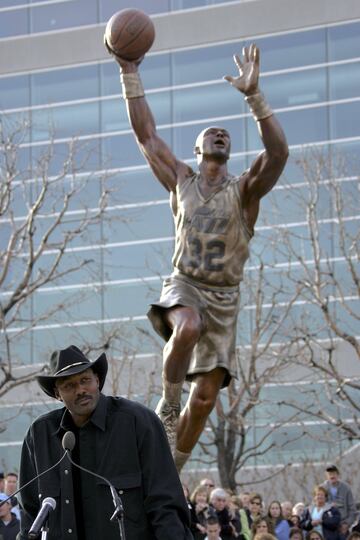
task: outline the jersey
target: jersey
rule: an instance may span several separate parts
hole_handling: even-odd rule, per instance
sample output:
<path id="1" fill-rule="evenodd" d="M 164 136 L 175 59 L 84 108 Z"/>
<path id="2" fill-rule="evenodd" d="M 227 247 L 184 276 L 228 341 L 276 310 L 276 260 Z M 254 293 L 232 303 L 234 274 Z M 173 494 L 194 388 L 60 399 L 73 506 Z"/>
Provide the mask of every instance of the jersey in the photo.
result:
<path id="1" fill-rule="evenodd" d="M 172 261 L 174 266 L 174 271 L 188 277 L 201 285 L 212 288 L 237 287 L 242 279 L 244 265 L 249 256 L 249 243 L 253 234 L 246 225 L 243 215 L 239 185 L 240 177 L 228 176 L 218 189 L 205 198 L 201 193 L 199 183 L 201 174 L 195 173 L 176 186 L 176 202 L 173 206 L 173 210 L 176 233 L 175 244 L 175 249 Z"/>

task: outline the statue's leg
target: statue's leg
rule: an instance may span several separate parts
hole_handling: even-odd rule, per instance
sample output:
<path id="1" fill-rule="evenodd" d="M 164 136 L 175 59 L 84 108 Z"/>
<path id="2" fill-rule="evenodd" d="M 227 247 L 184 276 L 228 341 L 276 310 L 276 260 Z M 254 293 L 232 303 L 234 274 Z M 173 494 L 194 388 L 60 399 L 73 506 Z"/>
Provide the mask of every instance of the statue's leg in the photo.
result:
<path id="1" fill-rule="evenodd" d="M 224 382 L 227 371 L 223 368 L 218 367 L 209 372 L 196 375 L 192 382 L 189 396 L 186 404 L 181 413 L 178 424 L 176 452 L 175 455 L 175 462 L 179 473 L 197 442 L 205 426 L 206 421 L 214 406 L 219 392 Z"/>

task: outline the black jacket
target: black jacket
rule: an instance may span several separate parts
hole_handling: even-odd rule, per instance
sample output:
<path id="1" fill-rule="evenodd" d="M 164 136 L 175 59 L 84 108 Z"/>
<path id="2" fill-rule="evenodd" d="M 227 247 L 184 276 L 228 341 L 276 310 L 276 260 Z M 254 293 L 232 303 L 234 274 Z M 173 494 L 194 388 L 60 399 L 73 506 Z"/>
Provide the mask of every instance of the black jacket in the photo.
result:
<path id="1" fill-rule="evenodd" d="M 89 421 L 77 433 L 77 442 L 80 464 L 106 478 L 114 485 L 120 495 L 124 507 L 126 540 L 192 540 L 189 528 L 189 513 L 163 427 L 155 413 L 139 404 L 122 398 L 106 397 L 101 395 L 97 406 Z M 46 474 L 21 492 L 21 540 L 27 539 L 27 533 L 40 507 L 41 499 L 52 496 L 57 502 L 56 510 L 50 514 L 48 540 L 58 540 L 62 539 L 77 540 L 82 537 L 88 540 L 119 540 L 118 524 L 109 521 L 114 509 L 109 488 L 103 481 L 82 472 L 73 474 L 71 465 L 66 457 L 58 467 Z M 23 444 L 20 471 L 20 486 L 58 461 L 63 453 L 61 441 L 65 432 L 73 426 L 69 412 L 63 408 L 48 413 L 38 418 L 30 427 Z M 82 518 L 79 524 L 79 511 Z"/>
<path id="2" fill-rule="evenodd" d="M 10 522 L 6 526 L 0 518 L 0 538 L 3 540 L 15 540 L 18 533 L 20 529 L 20 523 L 18 519 L 17 519 L 15 515 L 12 515 L 12 518 Z"/>

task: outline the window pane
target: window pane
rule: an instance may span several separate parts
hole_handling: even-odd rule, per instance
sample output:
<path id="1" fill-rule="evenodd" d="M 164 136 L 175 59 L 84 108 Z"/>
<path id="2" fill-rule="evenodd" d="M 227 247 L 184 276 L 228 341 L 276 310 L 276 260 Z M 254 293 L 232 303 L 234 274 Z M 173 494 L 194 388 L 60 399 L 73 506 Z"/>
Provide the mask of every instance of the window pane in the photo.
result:
<path id="1" fill-rule="evenodd" d="M 129 130 L 130 126 L 127 114 L 125 102 L 120 96 L 118 96 L 111 100 L 105 100 L 101 101 L 101 108 L 102 130 L 108 132 L 120 130 Z M 170 92 L 158 92 L 160 93 L 148 94 L 147 96 L 147 100 L 155 119 L 157 125 L 171 123 L 171 113 L 172 109 L 171 96 Z"/>
<path id="2" fill-rule="evenodd" d="M 303 144 L 308 142 L 325 141 L 329 138 L 328 121 L 328 112 L 326 107 L 313 108 L 296 111 L 282 112 L 276 115 L 285 133 L 287 140 L 290 145 L 297 144 Z M 257 127 L 255 121 L 251 118 L 247 118 L 248 125 L 249 149 L 253 150 L 262 148 L 261 140 L 257 131 Z"/>
<path id="3" fill-rule="evenodd" d="M 359 97 L 360 79 L 360 62 L 356 62 L 350 64 L 335 66 L 329 68 L 330 98 L 333 99 L 341 99 L 355 97 Z"/>
<path id="4" fill-rule="evenodd" d="M 145 90 L 167 86 L 171 85 L 170 72 L 170 54 L 163 54 L 159 55 L 147 55 L 141 65 L 140 71 Z M 100 67 L 101 71 L 101 77 L 102 95 L 117 95 L 121 93 L 119 69 L 116 63 L 114 61 L 107 63 L 102 63 Z"/>
<path id="5" fill-rule="evenodd" d="M 98 66 L 86 66 L 74 68 L 43 72 L 31 75 L 32 105 L 47 104 L 52 103 L 92 97 L 97 97 L 99 93 L 98 82 Z"/>
<path id="6" fill-rule="evenodd" d="M 28 7 L 24 9 L 18 9 L 11 11 L 0 12 L 1 21 L 0 28 L 0 38 L 22 35 L 28 34 L 29 30 L 29 12 Z"/>
<path id="7" fill-rule="evenodd" d="M 135 170 L 123 171 L 108 179 L 107 184 L 112 194 L 112 200 L 110 204 L 115 204 L 117 203 L 124 204 L 157 200 L 165 200 L 169 205 L 169 194 L 156 178 L 150 169 L 146 167 Z"/>
<path id="8" fill-rule="evenodd" d="M 33 6 L 31 9 L 31 33 L 48 31 L 97 23 L 97 4 L 96 0 L 76 0 L 74 1 L 61 1 L 55 4 L 51 4 L 42 6 Z"/>
<path id="9" fill-rule="evenodd" d="M 296 73 L 284 74 L 280 74 L 268 77 L 261 78 L 261 86 L 267 99 L 272 107 L 278 107 L 295 106 L 310 103 L 326 101 L 327 97 L 327 81 L 325 68 L 313 69 Z"/>
<path id="10" fill-rule="evenodd" d="M 235 74 L 235 65 L 233 61 L 233 54 L 241 52 L 242 48 L 242 42 L 224 45 L 220 45 L 187 51 L 182 51 L 173 53 L 174 78 L 174 84 L 181 84 L 193 82 L 221 79 L 224 75 Z"/>
<path id="11" fill-rule="evenodd" d="M 199 87 L 182 89 L 173 92 L 174 108 L 174 121 L 191 121 L 195 122 L 199 119 L 208 118 L 214 116 L 223 116 L 243 113 L 245 109 L 244 101 L 238 91 L 228 85 L 226 82 L 220 84 L 203 86 Z"/>
<path id="12" fill-rule="evenodd" d="M 329 48 L 329 58 L 331 61 L 352 58 L 359 56 L 360 44 L 360 22 L 355 23 L 347 24 L 328 28 Z"/>
<path id="13" fill-rule="evenodd" d="M 118 11 L 129 7 L 139 9 L 147 13 L 147 14 L 160 13 L 169 11 L 169 0 L 156 0 L 156 2 L 149 2 L 149 0 L 132 0 L 130 5 L 128 0 L 100 0 L 100 21 L 107 21 L 114 13 Z"/>
<path id="14" fill-rule="evenodd" d="M 57 107 L 50 109 L 34 110 L 32 128 L 33 136 L 33 140 L 48 140 L 49 134 L 53 131 L 55 138 L 70 137 L 76 137 L 80 135 L 85 135 L 99 132 L 99 102 L 87 103 L 65 107 Z"/>
<path id="15" fill-rule="evenodd" d="M 261 55 L 261 70 L 266 71 L 289 68 L 299 66 L 321 63 L 326 61 L 326 48 L 325 29 L 312 30 L 268 37 L 256 39 L 256 42 L 260 49 Z"/>
<path id="16" fill-rule="evenodd" d="M 132 133 L 128 134 L 120 135 L 104 138 L 102 144 L 104 158 L 104 163 L 106 163 L 107 167 L 120 167 L 142 165 L 146 163 L 145 159 L 140 151 Z M 169 145 L 171 145 L 171 133 L 169 129 L 159 129 L 159 134 L 165 141 Z"/>
<path id="17" fill-rule="evenodd" d="M 330 107 L 331 134 L 333 138 L 338 138 L 360 136 L 359 125 L 354 120 L 354 118 L 359 118 L 360 110 L 360 102 L 353 102 L 355 103 L 343 104 Z"/>
<path id="18" fill-rule="evenodd" d="M 29 89 L 30 83 L 29 76 L 25 75 L 17 76 L 5 78 L 0 78 L 0 108 L 5 109 L 23 107 L 30 105 L 30 93 Z"/>

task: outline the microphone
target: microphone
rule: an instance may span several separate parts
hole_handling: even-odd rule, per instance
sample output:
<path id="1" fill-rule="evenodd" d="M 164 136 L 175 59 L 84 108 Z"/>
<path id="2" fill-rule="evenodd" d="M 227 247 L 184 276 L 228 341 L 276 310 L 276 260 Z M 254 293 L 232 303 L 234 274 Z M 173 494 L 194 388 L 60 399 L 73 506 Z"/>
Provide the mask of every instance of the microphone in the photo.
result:
<path id="1" fill-rule="evenodd" d="M 64 435 L 62 441 L 62 446 L 65 452 L 70 452 L 74 449 L 76 441 L 76 439 L 74 433 L 70 431 L 67 431 Z"/>
<path id="2" fill-rule="evenodd" d="M 92 471 L 81 466 L 73 461 L 71 457 L 70 453 L 75 446 L 76 440 L 74 433 L 68 430 L 64 435 L 62 439 L 62 446 L 71 464 L 75 467 L 91 475 L 104 481 L 108 485 L 110 489 L 115 510 L 112 516 L 111 515 L 110 521 L 115 521 L 115 519 L 118 519 L 120 531 L 120 537 L 125 540 L 125 534 L 123 521 L 124 515 L 124 511 L 122 503 L 120 497 L 117 492 L 113 485 L 104 477 Z"/>
<path id="3" fill-rule="evenodd" d="M 50 497 L 48 497 L 43 500 L 41 508 L 29 531 L 28 536 L 29 539 L 35 539 L 39 536 L 41 528 L 42 528 L 49 515 L 56 507 L 56 500 Z"/>

